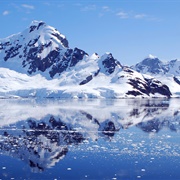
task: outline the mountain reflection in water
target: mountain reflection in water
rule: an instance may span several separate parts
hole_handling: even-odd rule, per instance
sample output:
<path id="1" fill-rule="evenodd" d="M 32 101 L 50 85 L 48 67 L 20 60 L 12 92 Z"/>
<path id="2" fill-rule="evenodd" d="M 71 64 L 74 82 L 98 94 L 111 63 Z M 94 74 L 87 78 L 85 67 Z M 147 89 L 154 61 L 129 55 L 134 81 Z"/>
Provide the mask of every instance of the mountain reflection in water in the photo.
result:
<path id="1" fill-rule="evenodd" d="M 58 165 L 70 153 L 76 152 L 81 153 L 87 152 L 92 154 L 98 152 L 111 154 L 114 153 L 119 156 L 123 155 L 150 156 L 158 156 L 156 157 L 167 156 L 180 157 L 180 149 L 178 139 L 180 127 L 180 99 L 174 99 L 169 100 L 165 99 L 153 99 L 149 100 L 145 99 L 111 100 L 97 100 L 85 101 L 73 100 L 69 101 L 63 100 L 36 100 L 32 99 L 18 100 L 13 99 L 9 100 L 2 99 L 0 103 L 0 153 L 8 157 L 12 157 L 20 160 L 29 166 L 31 172 L 43 172 Z"/>

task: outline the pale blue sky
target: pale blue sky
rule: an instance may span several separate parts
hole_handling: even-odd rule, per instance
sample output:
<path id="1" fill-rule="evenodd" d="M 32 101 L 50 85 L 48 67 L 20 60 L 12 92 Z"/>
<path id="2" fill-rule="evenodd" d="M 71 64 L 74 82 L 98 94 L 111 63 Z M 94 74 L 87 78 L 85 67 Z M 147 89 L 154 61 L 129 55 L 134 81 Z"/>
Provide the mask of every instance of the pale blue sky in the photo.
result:
<path id="1" fill-rule="evenodd" d="M 0 31 L 0 39 L 22 31 L 29 26 L 32 20 L 41 20 L 54 27 L 67 37 L 71 48 L 77 47 L 83 49 L 89 54 L 96 52 L 100 55 L 102 55 L 106 52 L 112 52 L 113 56 L 123 64 L 130 65 L 134 64 L 140 61 L 149 54 L 153 54 L 163 60 L 180 59 L 180 0 L 88 0 L 68 0 L 64 1 L 58 0 L 46 1 L 48 0 L 2 0 L 0 3 L 0 20 L 1 24 Z"/>

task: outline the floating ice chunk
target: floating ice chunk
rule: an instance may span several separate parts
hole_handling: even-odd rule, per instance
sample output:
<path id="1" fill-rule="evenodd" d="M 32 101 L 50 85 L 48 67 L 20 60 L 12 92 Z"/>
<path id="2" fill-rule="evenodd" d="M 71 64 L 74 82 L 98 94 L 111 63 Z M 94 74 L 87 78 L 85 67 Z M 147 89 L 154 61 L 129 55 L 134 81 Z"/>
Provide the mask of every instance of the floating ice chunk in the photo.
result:
<path id="1" fill-rule="evenodd" d="M 156 132 L 156 129 L 153 129 L 152 132 Z"/>

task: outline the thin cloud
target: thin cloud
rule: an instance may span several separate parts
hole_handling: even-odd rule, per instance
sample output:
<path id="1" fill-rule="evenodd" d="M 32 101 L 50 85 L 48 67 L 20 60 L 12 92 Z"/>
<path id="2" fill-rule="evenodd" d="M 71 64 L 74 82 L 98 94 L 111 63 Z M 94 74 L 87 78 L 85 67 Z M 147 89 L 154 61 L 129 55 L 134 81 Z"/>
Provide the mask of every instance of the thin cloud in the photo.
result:
<path id="1" fill-rule="evenodd" d="M 99 12 L 98 17 L 103 17 L 104 15 L 104 13 L 100 13 Z"/>
<path id="2" fill-rule="evenodd" d="M 7 11 L 5 11 L 2 13 L 4 17 L 5 16 L 8 15 L 10 12 L 6 10 Z"/>
<path id="3" fill-rule="evenodd" d="M 29 21 L 29 19 L 24 17 L 24 18 L 21 19 L 24 21 Z"/>
<path id="4" fill-rule="evenodd" d="M 74 6 L 81 7 L 83 5 L 80 3 L 75 3 Z"/>
<path id="5" fill-rule="evenodd" d="M 141 19 L 148 20 L 152 20 L 152 18 L 150 18 L 150 16 L 144 13 L 138 14 L 131 11 L 129 12 L 121 11 L 117 13 L 116 12 L 116 16 L 117 16 L 122 19 Z M 153 20 L 157 19 L 158 18 L 154 18 Z"/>
<path id="6" fill-rule="evenodd" d="M 25 8 L 33 10 L 34 9 L 36 8 L 32 5 L 24 4 L 20 5 Z"/>
<path id="7" fill-rule="evenodd" d="M 129 18 L 129 14 L 125 12 L 122 11 L 115 14 L 122 19 L 126 19 Z"/>
<path id="8" fill-rule="evenodd" d="M 164 20 L 156 17 L 148 17 L 147 20 L 149 21 L 160 22 Z"/>
<path id="9" fill-rule="evenodd" d="M 148 16 L 145 14 L 137 14 L 133 17 L 136 19 L 142 19 Z"/>
<path id="10" fill-rule="evenodd" d="M 14 8 L 19 11 L 21 8 L 20 6 L 14 3 L 9 4 Z"/>
<path id="11" fill-rule="evenodd" d="M 58 8 L 62 8 L 66 5 L 62 4 L 57 5 Z"/>
<path id="12" fill-rule="evenodd" d="M 108 6 L 104 6 L 101 8 L 105 11 L 110 11 L 110 8 Z"/>
<path id="13" fill-rule="evenodd" d="M 90 5 L 86 6 L 82 8 L 81 7 L 81 11 L 92 11 L 96 10 L 96 5 Z"/>
<path id="14" fill-rule="evenodd" d="M 48 6 L 52 5 L 48 2 L 44 2 L 43 4 L 47 6 Z"/>

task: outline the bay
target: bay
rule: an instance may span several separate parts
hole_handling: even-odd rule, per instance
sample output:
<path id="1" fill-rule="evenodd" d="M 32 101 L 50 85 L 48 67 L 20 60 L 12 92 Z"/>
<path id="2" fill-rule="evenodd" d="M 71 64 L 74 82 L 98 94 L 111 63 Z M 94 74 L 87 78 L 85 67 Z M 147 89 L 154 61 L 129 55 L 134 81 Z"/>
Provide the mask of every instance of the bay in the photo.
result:
<path id="1" fill-rule="evenodd" d="M 164 179 L 172 180 L 180 179 L 180 139 L 180 99 L 167 99 L 159 98 L 157 99 L 123 99 L 117 100 L 113 99 L 105 100 L 77 100 L 55 99 L 0 99 L 0 179 L 100 179 Z"/>

